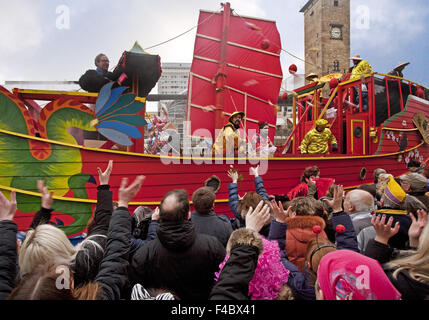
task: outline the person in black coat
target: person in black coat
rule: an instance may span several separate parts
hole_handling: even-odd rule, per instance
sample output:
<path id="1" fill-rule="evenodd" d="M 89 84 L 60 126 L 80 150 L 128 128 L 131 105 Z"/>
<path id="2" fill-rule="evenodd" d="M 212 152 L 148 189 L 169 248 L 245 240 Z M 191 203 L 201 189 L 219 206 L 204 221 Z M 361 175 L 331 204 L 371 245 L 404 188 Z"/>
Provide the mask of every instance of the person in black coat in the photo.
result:
<path id="1" fill-rule="evenodd" d="M 16 237 L 17 231 L 17 226 L 13 221 L 17 206 L 16 201 L 16 194 L 13 190 L 10 195 L 11 198 L 10 202 L 0 191 L 0 300 L 5 300 L 11 292 L 15 286 L 15 281 L 17 274 L 17 241 Z"/>
<path id="2" fill-rule="evenodd" d="M 219 270 L 219 265 L 225 257 L 225 248 L 215 237 L 197 233 L 193 224 L 189 220 L 189 204 L 188 193 L 184 190 L 173 190 L 165 195 L 160 206 L 160 225 L 157 231 L 158 238 L 144 245 L 133 256 L 130 268 L 130 279 L 131 285 L 138 283 L 147 288 L 163 288 L 175 292 L 181 300 L 207 300 L 214 285 L 214 273 Z"/>
<path id="3" fill-rule="evenodd" d="M 101 53 L 101 54 L 97 55 L 94 62 L 97 68 L 96 70 L 87 70 L 84 75 L 81 76 L 79 80 L 79 84 L 83 90 L 94 93 L 98 93 L 102 88 L 106 84 L 112 81 L 116 81 L 120 74 L 110 72 L 108 71 L 109 67 L 109 60 L 106 55 Z"/>
<path id="4" fill-rule="evenodd" d="M 230 220 L 226 215 L 217 215 L 214 211 L 215 192 L 209 187 L 202 187 L 195 191 L 192 197 L 193 204 L 196 211 L 191 213 L 191 220 L 195 227 L 196 232 L 213 236 L 215 237 L 226 247 L 229 238 L 233 230 Z"/>

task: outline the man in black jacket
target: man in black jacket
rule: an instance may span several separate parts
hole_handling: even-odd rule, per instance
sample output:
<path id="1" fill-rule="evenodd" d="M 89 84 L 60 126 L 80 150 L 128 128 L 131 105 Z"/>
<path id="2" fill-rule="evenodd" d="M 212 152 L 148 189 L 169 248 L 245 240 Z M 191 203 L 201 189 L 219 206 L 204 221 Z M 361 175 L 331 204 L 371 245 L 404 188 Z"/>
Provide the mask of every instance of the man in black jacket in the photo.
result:
<path id="1" fill-rule="evenodd" d="M 196 233 L 194 225 L 189 220 L 189 202 L 188 193 L 184 190 L 173 190 L 165 195 L 160 206 L 160 225 L 157 233 L 159 238 L 147 243 L 135 253 L 130 266 L 130 276 L 131 284 L 140 283 L 146 288 L 163 288 L 174 292 L 183 300 L 207 300 L 214 283 L 214 273 L 219 270 L 219 265 L 224 259 L 226 252 L 222 244 L 215 238 L 208 235 Z"/>
<path id="2" fill-rule="evenodd" d="M 202 187 L 195 191 L 192 198 L 195 211 L 191 215 L 191 220 L 194 225 L 197 232 L 200 233 L 210 235 L 216 237 L 225 247 L 232 232 L 232 228 L 231 223 L 228 217 L 224 215 L 217 215 L 214 211 L 215 194 L 210 187 Z"/>
<path id="3" fill-rule="evenodd" d="M 96 70 L 88 70 L 85 74 L 81 76 L 79 80 L 79 84 L 83 90 L 90 92 L 98 93 L 104 85 L 112 81 L 116 81 L 119 75 L 108 71 L 109 67 L 109 61 L 108 57 L 104 54 L 100 53 L 100 54 L 96 56 L 95 61 L 94 61 L 97 68 Z"/>

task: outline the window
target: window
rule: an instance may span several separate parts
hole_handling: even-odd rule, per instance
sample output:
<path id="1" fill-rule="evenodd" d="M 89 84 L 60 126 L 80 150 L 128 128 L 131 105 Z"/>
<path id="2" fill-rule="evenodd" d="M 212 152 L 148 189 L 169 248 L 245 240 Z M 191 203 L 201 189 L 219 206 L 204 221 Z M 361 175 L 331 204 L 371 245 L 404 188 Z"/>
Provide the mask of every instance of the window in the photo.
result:
<path id="1" fill-rule="evenodd" d="M 339 61 L 335 60 L 337 61 L 334 61 L 333 66 L 333 72 L 340 72 L 339 65 Z"/>
<path id="2" fill-rule="evenodd" d="M 334 6 L 337 7 L 339 6 L 339 1 L 338 0 L 334 0 Z"/>

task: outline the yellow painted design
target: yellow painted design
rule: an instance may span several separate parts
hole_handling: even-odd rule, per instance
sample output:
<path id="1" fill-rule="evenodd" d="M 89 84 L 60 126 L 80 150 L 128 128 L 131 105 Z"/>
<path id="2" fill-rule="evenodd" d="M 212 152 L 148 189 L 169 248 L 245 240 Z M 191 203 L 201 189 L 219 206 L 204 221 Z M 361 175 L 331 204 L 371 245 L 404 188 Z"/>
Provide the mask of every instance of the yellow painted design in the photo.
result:
<path id="1" fill-rule="evenodd" d="M 186 157 L 174 156 L 168 157 L 164 156 L 127 152 L 114 150 L 104 149 L 100 149 L 75 145 L 70 144 L 52 140 L 40 138 L 18 133 L 12 132 L 6 130 L 0 129 L 0 133 L 2 133 L 20 137 L 54 144 L 59 145 L 90 151 L 107 153 L 120 154 L 130 156 L 136 156 L 146 158 L 170 159 L 185 160 L 206 160 L 210 159 L 214 162 L 217 158 L 193 157 Z M 379 158 L 398 155 L 407 153 L 420 147 L 424 144 L 424 140 L 421 143 L 409 149 L 399 152 L 392 153 L 386 154 L 380 154 L 364 156 L 343 156 L 335 157 L 337 156 L 313 157 L 304 157 L 298 156 L 294 158 L 262 158 L 265 159 L 274 161 L 295 160 L 319 160 L 326 161 L 352 159 L 358 159 Z M 254 160 L 259 158 L 252 157 L 250 158 L 222 158 L 222 160 Z"/>

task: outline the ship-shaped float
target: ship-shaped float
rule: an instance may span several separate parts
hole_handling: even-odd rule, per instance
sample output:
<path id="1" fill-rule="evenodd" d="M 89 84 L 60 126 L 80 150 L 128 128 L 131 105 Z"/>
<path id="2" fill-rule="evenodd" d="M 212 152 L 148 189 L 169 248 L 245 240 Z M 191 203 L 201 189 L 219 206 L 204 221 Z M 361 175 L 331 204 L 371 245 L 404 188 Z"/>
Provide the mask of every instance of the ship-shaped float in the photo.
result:
<path id="1" fill-rule="evenodd" d="M 232 167 L 240 172 L 239 190 L 241 194 L 254 189 L 253 176 L 249 175 L 249 168 L 259 165 L 268 194 L 284 194 L 297 185 L 304 168 L 315 165 L 320 168 L 322 177 L 334 177 L 336 182 L 350 189 L 365 183 L 372 183 L 374 170 L 381 167 L 396 176 L 407 172 L 406 164 L 411 160 L 426 162 L 429 156 L 428 118 L 429 114 L 429 89 L 408 79 L 374 73 L 365 76 L 368 93 L 368 108 L 365 112 L 362 103 L 353 101 L 353 87 L 361 94 L 361 80 L 340 82 L 330 96 L 323 98 L 321 93 L 324 83 L 314 83 L 295 90 L 293 97 L 293 131 L 284 145 L 278 146 L 276 153 L 269 157 L 213 158 L 210 150 L 194 152 L 181 145 L 181 149 L 158 155 L 144 154 L 145 96 L 160 78 L 159 57 L 150 55 L 136 47 L 129 52 L 125 52 L 117 68 L 122 68 L 128 79 L 124 87 L 105 86 L 101 93 L 63 92 L 21 89 L 17 88 L 11 92 L 0 86 L 0 190 L 7 195 L 14 189 L 17 194 L 18 210 L 15 219 L 21 231 L 27 230 L 33 216 L 40 206 L 40 195 L 37 190 L 37 179 L 43 179 L 50 190 L 54 191 L 54 210 L 52 222 L 62 228 L 71 238 L 84 232 L 96 204 L 96 187 L 97 167 L 106 168 L 109 160 L 115 161 L 110 183 L 115 199 L 122 176 L 132 180 L 143 173 L 147 178 L 140 192 L 130 204 L 134 207 L 140 205 L 157 206 L 165 194 L 173 189 L 186 189 L 190 195 L 214 174 L 222 182 L 216 196 L 216 213 L 231 215 L 228 204 L 228 185 L 231 181 L 226 172 Z M 234 111 L 246 112 L 241 135 L 250 140 L 257 130 L 258 123 L 263 120 L 270 125 L 269 134 L 272 141 L 276 128 L 277 107 L 283 76 L 280 61 L 281 45 L 280 36 L 274 21 L 240 16 L 231 11 L 228 2 L 221 12 L 200 11 L 187 99 L 187 124 L 183 138 L 214 140 L 215 130 L 221 128 Z M 330 127 L 338 142 L 338 151 L 323 155 L 300 154 L 299 145 L 305 134 L 314 127 L 315 121 L 323 118 L 329 121 Z M 99 131 L 108 140 L 98 149 L 77 142 L 76 130 L 86 133 Z M 154 70 L 153 75 L 142 80 L 144 69 Z M 121 151 L 110 148 L 115 144 L 130 145 Z M 43 109 L 35 102 L 41 99 L 49 102 Z M 136 63 L 139 67 L 129 68 Z"/>

